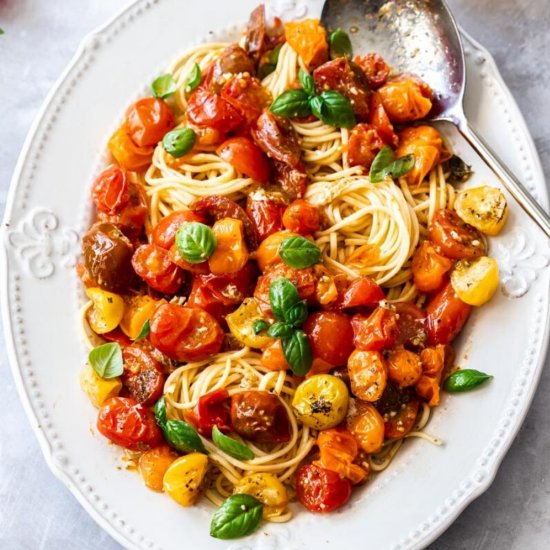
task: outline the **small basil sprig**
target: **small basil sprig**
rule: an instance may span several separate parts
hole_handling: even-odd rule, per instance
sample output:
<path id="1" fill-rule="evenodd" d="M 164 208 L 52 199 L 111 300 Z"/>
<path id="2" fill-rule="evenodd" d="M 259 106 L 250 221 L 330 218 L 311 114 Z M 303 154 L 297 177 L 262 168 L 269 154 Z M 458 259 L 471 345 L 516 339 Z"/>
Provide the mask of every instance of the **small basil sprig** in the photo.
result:
<path id="1" fill-rule="evenodd" d="M 291 118 L 308 116 L 311 112 L 308 93 L 301 89 L 293 89 L 283 92 L 272 104 L 270 109 L 273 114 L 283 117 Z"/>
<path id="2" fill-rule="evenodd" d="M 111 342 L 96 347 L 90 351 L 88 358 L 90 364 L 94 370 L 101 378 L 108 379 L 114 378 L 120 376 L 124 371 L 122 352 L 120 345 L 117 343 Z"/>
<path id="3" fill-rule="evenodd" d="M 294 284 L 286 278 L 279 278 L 271 283 L 269 291 L 270 305 L 275 318 L 279 321 L 286 321 L 286 312 L 299 301 L 299 294 Z"/>
<path id="4" fill-rule="evenodd" d="M 289 323 L 296 327 L 300 327 L 304 323 L 308 316 L 307 303 L 305 300 L 301 300 L 293 305 L 290 309 L 286 311 L 285 317 L 288 323 Z"/>
<path id="5" fill-rule="evenodd" d="M 213 516 L 210 528 L 210 536 L 221 539 L 233 539 L 243 537 L 249 535 L 259 527 L 263 513 L 263 506 L 260 501 L 248 494 L 234 494 L 227 498 Z"/>
<path id="6" fill-rule="evenodd" d="M 266 321 L 262 319 L 259 319 L 254 322 L 253 327 L 254 334 L 258 335 L 259 334 L 269 328 L 270 325 Z"/>
<path id="7" fill-rule="evenodd" d="M 454 393 L 462 392 L 466 392 L 476 388 L 488 380 L 493 379 L 493 376 L 474 369 L 466 369 L 453 372 L 446 380 L 443 386 L 446 391 Z"/>
<path id="8" fill-rule="evenodd" d="M 148 336 L 150 332 L 150 319 L 146 320 L 137 336 L 134 339 L 134 341 L 138 341 Z"/>
<path id="9" fill-rule="evenodd" d="M 299 72 L 299 80 L 301 84 L 303 89 L 308 95 L 310 97 L 315 95 L 315 85 L 313 77 L 305 70 L 301 68 Z"/>
<path id="10" fill-rule="evenodd" d="M 283 240 L 280 246 L 279 251 L 280 256 L 284 263 L 291 267 L 300 269 L 309 267 L 320 262 L 322 257 L 321 249 L 313 242 L 301 236 L 289 237 Z"/>
<path id="11" fill-rule="evenodd" d="M 254 452 L 248 447 L 240 442 L 222 433 L 215 424 L 212 430 L 212 441 L 218 448 L 230 456 L 240 460 L 252 460 L 255 456 Z"/>
<path id="12" fill-rule="evenodd" d="M 274 338 L 287 338 L 291 336 L 294 331 L 294 327 L 292 324 L 281 322 L 277 322 L 271 325 L 267 331 L 267 336 Z"/>
<path id="13" fill-rule="evenodd" d="M 348 34 L 341 30 L 342 29 L 338 29 L 329 34 L 330 55 L 331 59 L 335 59 L 339 57 L 346 57 L 350 58 L 352 55 L 352 46 L 351 41 Z"/>
<path id="14" fill-rule="evenodd" d="M 384 180 L 387 176 L 391 175 L 394 179 L 402 176 L 409 172 L 414 167 L 415 161 L 414 155 L 410 154 L 396 159 L 393 150 L 388 146 L 384 146 L 379 152 L 374 159 L 370 169 L 369 178 L 372 183 L 376 183 Z"/>
<path id="15" fill-rule="evenodd" d="M 191 70 L 190 74 L 186 83 L 185 90 L 186 93 L 190 93 L 197 88 L 201 81 L 202 77 L 200 66 L 195 62 Z"/>
<path id="16" fill-rule="evenodd" d="M 293 372 L 299 376 L 304 376 L 310 369 L 313 361 L 311 348 L 306 334 L 301 330 L 295 330 L 291 336 L 282 340 L 282 347 L 285 358 L 292 368 Z"/>
<path id="17" fill-rule="evenodd" d="M 155 79 L 151 85 L 153 96 L 157 98 L 164 99 L 174 94 L 177 88 L 176 83 L 171 74 L 167 73 L 160 76 Z"/>
<path id="18" fill-rule="evenodd" d="M 172 130 L 165 134 L 162 141 L 163 147 L 168 154 L 175 158 L 179 158 L 185 155 L 194 147 L 196 140 L 196 135 L 193 129 L 189 128 L 179 128 Z"/>
<path id="19" fill-rule="evenodd" d="M 191 263 L 201 263 L 207 260 L 212 256 L 217 244 L 216 237 L 211 228 L 206 225 L 199 222 L 188 222 L 181 225 L 177 231 L 175 239 L 177 250 L 185 260 Z"/>

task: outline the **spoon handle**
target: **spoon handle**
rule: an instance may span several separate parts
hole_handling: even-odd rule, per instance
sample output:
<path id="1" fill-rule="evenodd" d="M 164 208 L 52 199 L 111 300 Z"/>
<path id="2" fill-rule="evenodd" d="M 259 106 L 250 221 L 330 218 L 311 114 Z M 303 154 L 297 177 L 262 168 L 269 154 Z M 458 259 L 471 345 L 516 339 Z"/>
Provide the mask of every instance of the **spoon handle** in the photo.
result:
<path id="1" fill-rule="evenodd" d="M 467 122 L 458 124 L 458 129 L 480 156 L 500 179 L 507 190 L 514 198 L 522 208 L 531 218 L 545 233 L 550 239 L 550 217 L 540 205 L 535 200 L 524 186 L 512 173 L 503 162 L 487 144 L 471 127 Z"/>

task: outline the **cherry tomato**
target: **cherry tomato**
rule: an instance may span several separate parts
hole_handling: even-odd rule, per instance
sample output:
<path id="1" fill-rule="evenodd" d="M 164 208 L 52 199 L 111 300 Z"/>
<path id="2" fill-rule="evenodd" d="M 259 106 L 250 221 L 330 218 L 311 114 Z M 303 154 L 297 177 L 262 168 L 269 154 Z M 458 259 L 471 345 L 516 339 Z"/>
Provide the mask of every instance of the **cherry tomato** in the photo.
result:
<path id="1" fill-rule="evenodd" d="M 253 61 L 246 52 L 246 51 L 236 44 L 232 44 L 223 50 L 219 57 L 215 60 L 207 71 L 201 87 L 208 87 L 217 92 L 219 91 L 221 86 L 225 84 L 228 74 L 233 75 L 247 73 L 251 75 L 255 75 L 255 66 Z"/>
<path id="2" fill-rule="evenodd" d="M 203 274 L 208 274 L 210 271 L 208 261 L 197 263 L 193 263 L 189 262 L 182 257 L 176 245 L 174 243 L 169 251 L 169 257 L 172 262 L 184 270 L 192 273 Z"/>
<path id="3" fill-rule="evenodd" d="M 108 146 L 110 152 L 121 167 L 130 171 L 137 171 L 143 169 L 151 163 L 152 156 L 155 148 L 151 146 L 143 147 L 136 145 L 127 132 L 125 126 L 121 126 L 109 139 Z"/>
<path id="4" fill-rule="evenodd" d="M 347 479 L 342 478 L 339 474 L 331 470 L 326 469 L 314 464 L 309 464 L 301 467 L 296 474 L 296 490 L 298 499 L 309 511 L 316 512 L 331 512 L 344 505 L 350 498 L 352 486 L 351 482 Z"/>
<path id="5" fill-rule="evenodd" d="M 385 110 L 392 122 L 399 123 L 414 121 L 424 118 L 430 111 L 432 107 L 432 91 L 428 85 L 420 79 L 409 75 L 403 74 L 396 77 L 389 79 L 378 91 Z"/>
<path id="6" fill-rule="evenodd" d="M 99 174 L 92 187 L 92 197 L 95 205 L 98 211 L 108 214 L 115 214 L 129 202 L 129 183 L 126 171 L 122 168 L 116 165 L 112 165 Z"/>
<path id="7" fill-rule="evenodd" d="M 353 62 L 358 65 L 365 75 L 369 86 L 371 89 L 375 89 L 383 85 L 386 81 L 390 73 L 390 68 L 382 57 L 377 53 L 369 53 L 365 55 L 358 55 L 353 58 Z"/>
<path id="8" fill-rule="evenodd" d="M 382 395 L 387 383 L 387 365 L 381 353 L 377 351 L 363 351 L 356 348 L 348 359 L 348 372 L 352 391 L 355 396 L 364 401 L 373 402 L 378 400 Z"/>
<path id="9" fill-rule="evenodd" d="M 323 360 L 334 366 L 341 366 L 345 365 L 354 348 L 353 340 L 354 334 L 351 322 L 350 317 L 342 313 L 338 312 L 320 311 L 309 316 L 304 325 L 303 329 L 307 335 L 314 356 Z"/>
<path id="10" fill-rule="evenodd" d="M 235 310 L 235 306 L 221 303 L 214 295 L 198 278 L 194 278 L 191 290 L 186 303 L 189 307 L 196 307 L 204 310 L 214 317 L 217 321 L 223 325 L 226 316 Z"/>
<path id="11" fill-rule="evenodd" d="M 200 397 L 197 405 L 193 411 L 185 415 L 186 420 L 192 423 L 203 436 L 208 438 L 212 438 L 212 430 L 215 425 L 222 431 L 230 431 L 230 411 L 229 394 L 225 388 L 220 389 L 210 392 Z"/>
<path id="12" fill-rule="evenodd" d="M 443 209 L 436 212 L 429 228 L 429 232 L 430 240 L 439 247 L 441 253 L 449 258 L 456 259 L 473 259 L 482 256 L 486 254 L 486 246 L 481 234 L 478 230 L 462 221 L 454 211 L 447 209 Z"/>
<path id="13" fill-rule="evenodd" d="M 431 242 L 426 240 L 419 247 L 414 254 L 411 267 L 414 283 L 417 289 L 422 292 L 431 292 L 439 289 L 444 283 L 446 278 L 446 274 L 453 266 L 453 261 L 438 253 L 435 247 Z"/>
<path id="14" fill-rule="evenodd" d="M 356 348 L 366 351 L 377 351 L 390 348 L 394 345 L 397 340 L 399 333 L 397 316 L 393 311 L 379 306 L 369 316 L 362 314 L 357 314 L 353 316 L 352 323 L 354 334 L 354 343 Z"/>
<path id="15" fill-rule="evenodd" d="M 208 91 L 199 87 L 189 98 L 187 109 L 187 116 L 190 123 L 200 127 L 208 127 L 213 128 L 225 134 L 236 128 L 243 123 L 243 118 L 234 107 L 214 92 Z"/>
<path id="16" fill-rule="evenodd" d="M 385 298 L 383 290 L 375 281 L 368 277 L 364 276 L 355 279 L 341 296 L 338 301 L 338 307 L 345 309 L 363 306 L 373 306 Z"/>
<path id="17" fill-rule="evenodd" d="M 278 396 L 266 391 L 246 391 L 234 394 L 231 398 L 231 424 L 236 433 L 249 440 L 258 442 L 277 443 L 290 441 L 291 434 L 288 413 Z"/>
<path id="18" fill-rule="evenodd" d="M 211 274 L 199 275 L 195 275 L 196 280 L 210 291 L 216 300 L 225 305 L 238 305 L 249 295 L 249 291 L 253 281 L 257 273 L 257 270 L 253 262 L 248 262 L 242 269 L 235 273 L 226 275 L 217 275 Z"/>
<path id="19" fill-rule="evenodd" d="M 442 344 L 447 344 L 451 343 L 463 327 L 471 311 L 472 307 L 459 299 L 449 282 L 428 304 L 426 311 L 426 322 L 429 345 Z"/>
<path id="20" fill-rule="evenodd" d="M 186 222 L 196 222 L 205 223 L 205 218 L 190 210 L 181 210 L 173 212 L 159 221 L 152 231 L 152 240 L 155 245 L 168 250 L 172 247 L 175 241 L 175 236 L 178 229 Z"/>
<path id="21" fill-rule="evenodd" d="M 216 150 L 217 155 L 225 161 L 232 165 L 235 169 L 256 181 L 260 183 L 267 183 L 269 178 L 269 163 L 267 158 L 260 148 L 249 138 L 240 136 L 228 139 Z"/>
<path id="22" fill-rule="evenodd" d="M 174 127 L 174 117 L 170 109 L 165 101 L 158 98 L 148 97 L 139 100 L 131 106 L 126 113 L 126 129 L 133 142 L 140 147 L 154 146 L 163 139 L 164 135 Z"/>
<path id="23" fill-rule="evenodd" d="M 263 110 L 271 104 L 272 100 L 271 94 L 266 88 L 262 86 L 260 81 L 249 74 L 238 74 L 230 79 L 222 88 L 220 93 L 221 97 L 233 106 L 246 121 L 249 126 L 253 126 L 261 114 Z"/>
<path id="24" fill-rule="evenodd" d="M 286 360 L 280 339 L 275 339 L 272 344 L 271 344 L 262 351 L 261 364 L 266 368 L 273 371 L 287 370 L 291 367 Z"/>
<path id="25" fill-rule="evenodd" d="M 388 378 L 400 387 L 406 387 L 414 385 L 419 379 L 422 373 L 422 367 L 419 356 L 415 353 L 402 347 L 398 347 L 389 351 L 387 356 Z"/>
<path id="26" fill-rule="evenodd" d="M 279 194 L 270 193 L 260 190 L 248 195 L 246 212 L 252 220 L 255 226 L 259 241 L 262 241 L 271 235 L 283 229 L 282 216 L 287 204 Z"/>
<path id="27" fill-rule="evenodd" d="M 303 199 L 297 199 L 292 202 L 285 211 L 283 217 L 283 224 L 285 228 L 293 232 L 303 235 L 308 235 L 320 229 L 320 217 L 318 209 Z"/>
<path id="28" fill-rule="evenodd" d="M 101 334 L 101 338 L 109 342 L 115 342 L 121 345 L 122 347 L 131 345 L 132 342 L 130 338 L 122 331 L 120 327 L 118 327 L 113 330 L 109 332 Z"/>
<path id="29" fill-rule="evenodd" d="M 430 407 L 439 405 L 440 399 L 440 385 L 443 372 L 446 364 L 447 348 L 451 346 L 437 345 L 433 347 L 428 347 L 421 351 L 420 356 L 423 372 L 421 377 L 415 386 L 415 389 L 418 396 L 427 401 Z"/>
<path id="30" fill-rule="evenodd" d="M 260 147 L 268 156 L 293 168 L 299 164 L 301 156 L 301 151 L 297 135 L 287 119 L 278 118 L 269 111 L 266 111 L 258 118 L 256 127 L 252 129 L 253 138 Z"/>
<path id="31" fill-rule="evenodd" d="M 427 339 L 426 325 L 425 320 L 425 313 L 419 308 L 411 303 L 399 302 L 394 305 L 398 319 L 397 323 L 399 335 L 395 345 L 402 345 L 415 349 L 424 346 Z"/>
<path id="32" fill-rule="evenodd" d="M 403 437 L 411 431 L 415 424 L 420 406 L 420 402 L 413 388 L 399 388 L 390 383 L 388 383 L 381 399 L 374 404 L 376 408 L 382 416 L 384 421 L 384 436 L 389 439 L 394 439 Z"/>
<path id="33" fill-rule="evenodd" d="M 384 147 L 385 143 L 374 126 L 366 123 L 361 123 L 354 127 L 350 134 L 348 146 L 348 158 L 351 166 L 362 166 L 369 169 L 374 159 L 380 150 Z"/>
<path id="34" fill-rule="evenodd" d="M 134 451 L 142 451 L 159 445 L 162 440 L 162 434 L 156 422 L 154 414 L 150 409 L 130 398 L 112 397 L 106 401 L 99 411 L 97 425 L 99 432 L 115 444 Z"/>
<path id="35" fill-rule="evenodd" d="M 280 187 L 283 193 L 287 196 L 290 201 L 298 198 L 302 198 L 305 194 L 308 180 L 308 175 L 301 163 L 300 163 L 293 167 L 287 164 L 275 160 L 273 163 L 273 182 Z"/>
<path id="36" fill-rule="evenodd" d="M 136 274 L 140 277 L 152 288 L 163 293 L 173 294 L 178 290 L 184 281 L 184 273 L 181 268 L 174 264 L 170 259 L 168 251 L 153 244 L 145 244 L 138 247 L 132 258 L 132 265 Z"/>
<path id="37" fill-rule="evenodd" d="M 172 359 L 183 362 L 198 361 L 209 357 L 219 352 L 223 342 L 223 331 L 215 319 L 208 313 L 200 308 L 180 306 L 168 303 L 160 305 L 155 311 L 150 321 L 150 340 L 154 347 Z"/>
<path id="38" fill-rule="evenodd" d="M 135 345 L 131 345 L 123 349 L 123 353 L 124 371 L 122 377 L 122 382 L 131 397 L 137 402 L 146 405 L 152 405 L 161 397 L 165 378 L 160 364 L 153 357 L 150 353 Z"/>
<path id="39" fill-rule="evenodd" d="M 374 92 L 371 96 L 369 122 L 377 131 L 379 135 L 386 145 L 395 147 L 399 144 L 399 139 L 388 116 L 378 93 Z"/>
<path id="40" fill-rule="evenodd" d="M 372 403 L 356 399 L 354 413 L 347 417 L 347 428 L 352 433 L 360 447 L 364 452 L 369 454 L 380 452 L 384 441 L 384 419 Z"/>
<path id="41" fill-rule="evenodd" d="M 246 49 L 249 55 L 257 62 L 258 62 L 266 48 L 266 23 L 265 6 L 262 3 L 251 12 L 247 26 L 246 41 Z"/>

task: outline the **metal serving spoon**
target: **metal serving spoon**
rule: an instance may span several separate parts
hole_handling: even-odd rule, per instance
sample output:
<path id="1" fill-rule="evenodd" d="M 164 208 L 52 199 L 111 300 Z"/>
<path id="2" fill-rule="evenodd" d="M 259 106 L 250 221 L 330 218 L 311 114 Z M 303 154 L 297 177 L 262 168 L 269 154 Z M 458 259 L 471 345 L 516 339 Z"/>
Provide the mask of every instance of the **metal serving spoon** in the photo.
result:
<path id="1" fill-rule="evenodd" d="M 356 52 L 379 52 L 390 65 L 401 71 L 416 74 L 422 78 L 431 86 L 435 96 L 434 106 L 429 118 L 434 121 L 447 121 L 453 123 L 485 162 L 500 179 L 505 187 L 524 210 L 550 238 L 550 217 L 534 199 L 527 190 L 468 123 L 463 108 L 463 98 L 465 86 L 465 65 L 463 49 L 458 29 L 449 9 L 443 0 L 325 0 L 321 20 L 328 30 L 342 29 L 349 34 Z"/>

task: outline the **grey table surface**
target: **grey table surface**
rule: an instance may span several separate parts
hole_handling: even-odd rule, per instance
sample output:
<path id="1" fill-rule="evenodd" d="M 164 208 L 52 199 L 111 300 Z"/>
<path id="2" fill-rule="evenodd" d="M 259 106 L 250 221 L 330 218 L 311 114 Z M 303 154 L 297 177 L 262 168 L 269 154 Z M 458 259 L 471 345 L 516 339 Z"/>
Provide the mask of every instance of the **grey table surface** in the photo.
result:
<path id="1" fill-rule="evenodd" d="M 0 0 L 0 26 L 5 32 L 0 38 L 0 213 L 4 209 L 9 181 L 25 136 L 46 94 L 76 49 L 82 37 L 126 4 L 126 0 Z M 48 469 L 20 403 L 8 366 L 3 337 L 0 333 L 0 550 L 69 549 L 90 550 L 94 549 L 111 550 L 121 547 L 91 519 L 60 481 Z M 431 549 L 541 549 L 550 547 L 550 480 L 548 458 L 550 454 L 550 429 L 547 422 L 550 417 L 550 362 L 548 358 L 539 387 L 526 420 L 489 490 L 469 506 L 449 529 L 432 545 Z M 448 0 L 459 22 L 493 54 L 504 78 L 527 121 L 541 158 L 546 177 L 550 182 L 550 103 L 547 98 L 550 84 L 550 0 Z"/>

